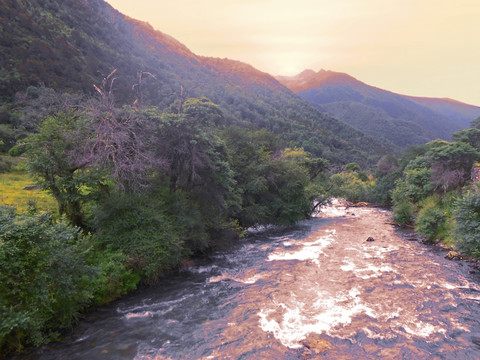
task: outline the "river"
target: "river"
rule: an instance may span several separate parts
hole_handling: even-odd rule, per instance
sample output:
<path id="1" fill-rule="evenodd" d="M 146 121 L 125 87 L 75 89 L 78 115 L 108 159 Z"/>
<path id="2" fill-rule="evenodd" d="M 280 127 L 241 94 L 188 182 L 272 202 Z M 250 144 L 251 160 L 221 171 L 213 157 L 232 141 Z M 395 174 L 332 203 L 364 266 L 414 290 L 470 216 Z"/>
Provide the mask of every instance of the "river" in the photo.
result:
<path id="1" fill-rule="evenodd" d="M 187 359 L 480 359 L 480 276 L 471 263 L 444 259 L 445 251 L 435 251 L 418 241 L 411 241 L 411 235 L 398 231 L 390 222 L 390 212 L 382 209 L 363 207 L 347 208 L 339 203 L 322 210 L 318 216 L 288 229 L 272 229 L 250 234 L 233 248 L 197 261 L 155 286 L 138 292 L 99 309 L 82 321 L 68 340 L 41 348 L 27 358 L 44 360 L 55 359 L 125 359 L 146 360 Z"/>

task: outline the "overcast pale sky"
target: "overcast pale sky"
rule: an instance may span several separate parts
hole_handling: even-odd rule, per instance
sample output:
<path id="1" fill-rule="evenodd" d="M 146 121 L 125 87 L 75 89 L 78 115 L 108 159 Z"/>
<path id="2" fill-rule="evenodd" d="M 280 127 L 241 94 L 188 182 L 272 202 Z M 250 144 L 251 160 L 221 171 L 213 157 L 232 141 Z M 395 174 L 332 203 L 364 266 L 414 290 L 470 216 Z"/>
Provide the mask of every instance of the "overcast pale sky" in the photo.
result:
<path id="1" fill-rule="evenodd" d="M 368 84 L 399 93 L 409 95 L 433 97 L 447 97 L 480 106 L 480 0 L 133 0 L 107 0 L 114 8 L 131 17 L 148 22 L 155 28 L 174 37 L 198 55 L 235 59 L 248 63 L 259 69 L 274 75 L 294 75 L 308 68 L 317 71 L 321 69 L 345 72 Z"/>

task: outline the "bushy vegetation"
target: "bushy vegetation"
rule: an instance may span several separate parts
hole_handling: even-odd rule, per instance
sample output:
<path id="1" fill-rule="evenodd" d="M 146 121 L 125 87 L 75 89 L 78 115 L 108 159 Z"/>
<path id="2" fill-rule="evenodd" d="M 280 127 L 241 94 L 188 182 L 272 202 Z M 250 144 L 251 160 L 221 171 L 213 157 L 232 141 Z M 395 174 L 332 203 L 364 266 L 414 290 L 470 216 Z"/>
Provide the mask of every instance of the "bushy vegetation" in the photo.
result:
<path id="1" fill-rule="evenodd" d="M 473 191 L 469 190 L 464 193 L 457 201 L 455 205 L 455 216 L 456 222 L 455 229 L 455 233 L 458 239 L 457 246 L 460 250 L 470 254 L 478 259 L 480 256 L 480 190 L 478 186 L 476 186 Z"/>
<path id="2" fill-rule="evenodd" d="M 416 225 L 415 229 L 419 235 L 425 237 L 428 242 L 434 242 L 436 239 L 441 237 L 441 233 L 444 229 L 446 225 L 445 223 L 446 217 L 442 208 L 442 207 L 434 197 L 430 197 L 423 203 L 416 220 Z"/>
<path id="3" fill-rule="evenodd" d="M 372 190 L 374 186 L 374 182 L 372 177 L 369 178 L 366 173 L 362 172 L 358 164 L 354 163 L 350 163 L 345 166 L 344 171 L 334 174 L 329 178 L 332 184 L 330 194 L 337 197 L 341 197 L 353 202 L 364 201 L 371 201 L 373 195 Z"/>
<path id="4" fill-rule="evenodd" d="M 119 194 L 111 197 L 102 204 L 97 214 L 96 225 L 99 243 L 115 251 L 119 251 L 125 255 L 125 262 L 129 268 L 141 275 L 147 281 L 155 281 L 162 272 L 175 266 L 190 253 L 183 240 L 183 229 L 173 221 L 173 217 L 168 215 L 168 210 L 156 194 L 142 195 L 135 195 Z"/>
<path id="5" fill-rule="evenodd" d="M 477 239 L 479 223 L 479 210 L 475 206 L 475 200 L 478 196 L 478 187 L 471 185 L 471 172 L 476 163 L 480 158 L 480 148 L 477 139 L 477 129 L 471 128 L 454 133 L 452 137 L 454 141 L 450 142 L 435 140 L 423 146 L 418 146 L 408 150 L 401 161 L 403 169 L 400 177 L 396 180 L 392 195 L 394 220 L 401 225 L 415 225 L 415 229 L 427 242 L 444 241 L 455 246 L 460 250 L 477 258 L 480 253 Z"/>
<path id="6" fill-rule="evenodd" d="M 25 345 L 36 345 L 58 338 L 60 330 L 70 327 L 75 318 L 83 308 L 89 304 L 95 289 L 91 287 L 91 282 L 96 273 L 95 267 L 87 263 L 85 238 L 80 234 L 80 230 L 62 222 L 55 222 L 49 214 L 38 215 L 16 214 L 12 208 L 2 207 L 0 211 L 0 318 L 0 347 L 4 351 L 21 348 Z"/>

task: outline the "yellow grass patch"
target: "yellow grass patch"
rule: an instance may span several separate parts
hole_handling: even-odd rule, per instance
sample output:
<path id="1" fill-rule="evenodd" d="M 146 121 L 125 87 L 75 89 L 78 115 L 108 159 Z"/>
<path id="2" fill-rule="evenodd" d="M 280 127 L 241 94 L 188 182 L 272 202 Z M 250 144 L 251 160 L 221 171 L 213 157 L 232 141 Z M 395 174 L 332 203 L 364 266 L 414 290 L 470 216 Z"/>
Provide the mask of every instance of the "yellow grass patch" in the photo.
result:
<path id="1" fill-rule="evenodd" d="M 40 211 L 49 211 L 53 213 L 58 211 L 57 205 L 55 199 L 45 191 L 35 190 L 24 190 L 24 188 L 31 186 L 35 186 L 35 180 L 30 177 L 26 171 L 14 171 L 9 173 L 0 174 L 0 205 L 5 205 L 16 206 L 19 211 L 23 211 L 27 209 L 27 202 L 31 200 L 36 201 L 37 207 Z"/>

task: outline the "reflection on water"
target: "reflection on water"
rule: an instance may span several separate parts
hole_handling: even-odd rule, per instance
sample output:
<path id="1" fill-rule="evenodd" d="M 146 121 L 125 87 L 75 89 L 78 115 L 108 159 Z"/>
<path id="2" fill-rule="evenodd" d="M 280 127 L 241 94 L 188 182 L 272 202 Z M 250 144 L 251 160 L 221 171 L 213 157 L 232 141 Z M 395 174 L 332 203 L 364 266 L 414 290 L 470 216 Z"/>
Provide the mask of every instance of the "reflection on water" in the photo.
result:
<path id="1" fill-rule="evenodd" d="M 408 241 L 390 225 L 388 211 L 368 208 L 347 208 L 339 202 L 321 211 L 320 217 L 300 223 L 296 228 L 281 231 L 273 229 L 254 234 L 240 243 L 237 248 L 200 261 L 153 288 L 146 289 L 97 311 L 80 324 L 69 342 L 45 347 L 30 357 L 41 359 L 307 359 L 321 358 L 344 359 L 480 359 L 480 325 L 479 318 L 480 290 L 477 274 L 469 274 L 469 263 L 446 260 L 417 242 Z M 365 241 L 370 236 L 374 241 Z"/>

